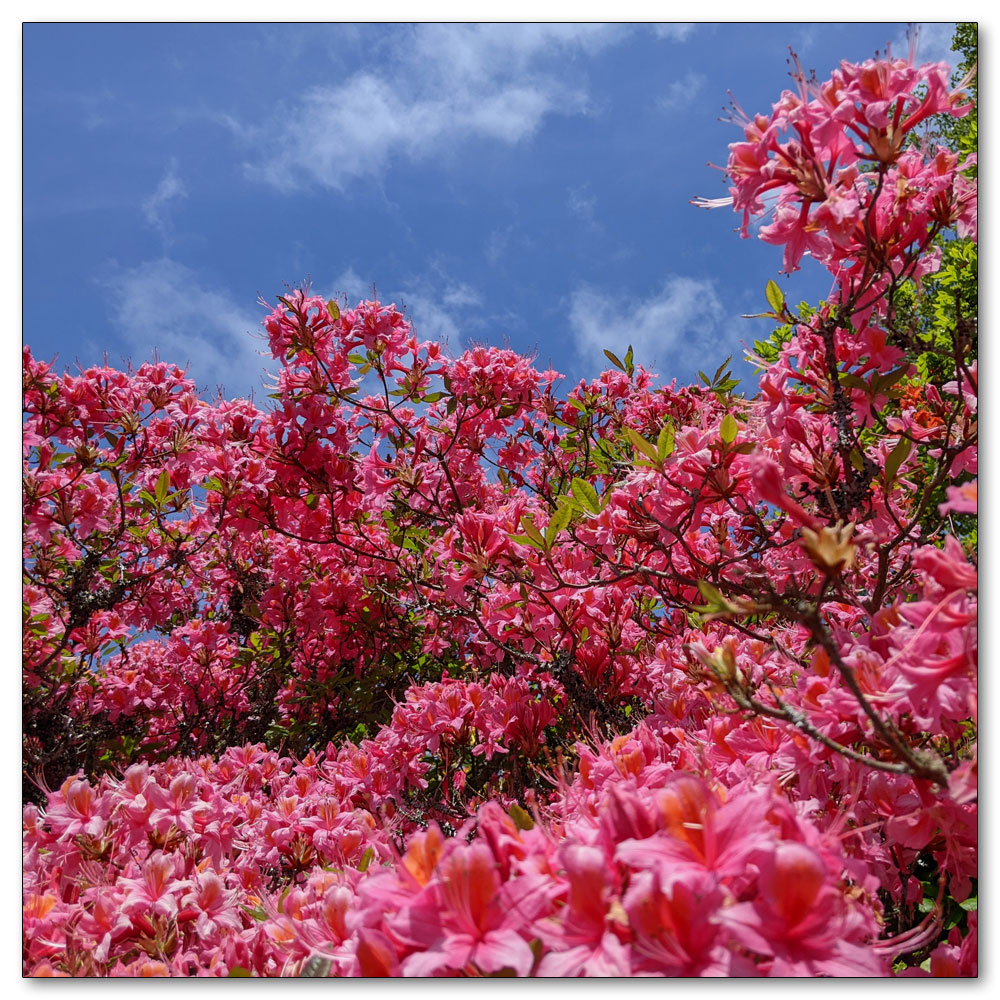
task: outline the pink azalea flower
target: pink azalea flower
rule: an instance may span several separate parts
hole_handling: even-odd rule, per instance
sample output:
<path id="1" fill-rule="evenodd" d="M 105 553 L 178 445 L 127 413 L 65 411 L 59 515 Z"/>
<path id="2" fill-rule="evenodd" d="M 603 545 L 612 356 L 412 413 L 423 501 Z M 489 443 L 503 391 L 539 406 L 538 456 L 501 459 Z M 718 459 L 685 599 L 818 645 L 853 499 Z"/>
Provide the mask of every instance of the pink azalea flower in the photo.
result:
<path id="1" fill-rule="evenodd" d="M 503 891 L 493 856 L 486 844 L 477 843 L 470 845 L 458 845 L 438 867 L 438 876 L 417 900 L 386 921 L 394 936 L 414 950 L 401 964 L 402 975 L 425 976 L 444 971 L 460 971 L 471 964 L 486 973 L 511 967 L 518 975 L 527 976 L 535 960 L 527 941 L 514 927 L 524 925 L 533 914 L 511 906 L 513 894 L 507 884 Z"/>
<path id="2" fill-rule="evenodd" d="M 158 849 L 146 859 L 137 878 L 119 878 L 117 885 L 126 892 L 121 904 L 123 912 L 129 915 L 144 915 L 148 913 L 157 913 L 172 917 L 177 914 L 180 893 L 191 885 L 190 879 L 177 879 L 175 860 Z"/>

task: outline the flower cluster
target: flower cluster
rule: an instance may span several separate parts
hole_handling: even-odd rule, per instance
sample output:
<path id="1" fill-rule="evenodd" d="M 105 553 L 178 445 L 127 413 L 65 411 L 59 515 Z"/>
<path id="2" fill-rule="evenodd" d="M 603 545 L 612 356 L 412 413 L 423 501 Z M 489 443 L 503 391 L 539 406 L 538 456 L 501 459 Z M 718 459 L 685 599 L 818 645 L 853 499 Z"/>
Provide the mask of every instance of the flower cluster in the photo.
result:
<path id="1" fill-rule="evenodd" d="M 372 300 L 347 309 L 301 290 L 282 297 L 263 322 L 279 369 L 270 405 L 200 399 L 183 371 L 162 363 L 59 375 L 24 351 L 24 972 L 34 975 L 973 975 L 976 967 L 977 787 L 977 397 L 975 322 L 957 270 L 924 283 L 935 309 L 905 313 L 904 290 L 936 268 L 945 230 L 955 244 L 975 234 L 975 180 L 952 152 L 908 141 L 921 121 L 968 110 L 940 67 L 883 60 L 840 69 L 750 120 L 729 161 L 734 199 L 748 221 L 776 198 L 764 239 L 785 244 L 789 270 L 810 250 L 838 280 L 829 304 L 792 315 L 776 285 L 766 294 L 782 329 L 758 348 L 759 392 L 739 396 L 725 363 L 699 386 L 662 386 L 627 353 L 612 370 L 559 396 L 556 375 L 511 350 L 477 346 L 456 358 L 416 337 L 401 309 Z"/>
<path id="2" fill-rule="evenodd" d="M 942 114 L 961 117 L 973 108 L 963 91 L 949 89 L 949 68 L 944 62 L 915 67 L 910 60 L 885 58 L 859 64 L 843 63 L 823 85 L 808 80 L 796 62 L 797 92 L 785 91 L 769 115 L 743 116 L 744 141 L 731 144 L 727 169 L 734 207 L 743 213 L 743 236 L 747 236 L 751 218 L 762 216 L 768 209 L 774 218 L 759 230 L 764 241 L 785 247 L 785 271 L 793 272 L 806 252 L 824 263 L 842 281 L 865 280 L 886 267 L 901 275 L 916 264 L 913 246 L 923 249 L 928 228 L 958 225 L 959 236 L 976 235 L 976 188 L 963 173 L 975 164 L 974 156 L 959 163 L 956 155 L 941 149 L 932 158 L 909 142 L 916 128 L 932 116 Z M 923 257 L 920 274 L 933 268 L 933 257 Z M 720 203 L 703 201 L 710 208 Z"/>

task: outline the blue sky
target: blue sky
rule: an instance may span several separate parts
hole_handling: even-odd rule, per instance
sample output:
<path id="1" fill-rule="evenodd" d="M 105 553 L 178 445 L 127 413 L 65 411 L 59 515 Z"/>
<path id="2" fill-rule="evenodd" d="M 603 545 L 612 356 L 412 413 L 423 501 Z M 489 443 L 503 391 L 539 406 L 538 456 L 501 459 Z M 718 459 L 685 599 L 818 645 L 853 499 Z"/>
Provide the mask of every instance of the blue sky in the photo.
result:
<path id="1" fill-rule="evenodd" d="M 508 344 L 577 379 L 605 367 L 602 349 L 634 344 L 636 358 L 668 379 L 690 380 L 768 329 L 739 315 L 764 309 L 763 285 L 781 268 L 781 251 L 735 235 L 736 215 L 695 209 L 689 199 L 726 193 L 718 170 L 739 130 L 718 120 L 730 89 L 747 111 L 766 110 L 787 84 L 787 46 L 823 78 L 841 58 L 864 59 L 890 43 L 903 50 L 905 27 L 899 24 L 635 25 L 30 25 L 23 27 L 23 239 L 24 337 L 38 356 L 64 364 L 145 360 L 153 353 L 185 365 L 202 387 L 239 396 L 262 384 L 259 294 L 268 300 L 309 278 L 318 294 L 368 297 L 375 281 L 380 299 L 403 304 L 421 337 L 447 340 L 453 351 L 473 343 Z M 815 300 L 829 289 L 823 273 L 806 261 L 802 273 L 779 280 L 791 298 Z M 921 35 L 920 58 L 947 58 L 951 25 L 926 25 Z"/>

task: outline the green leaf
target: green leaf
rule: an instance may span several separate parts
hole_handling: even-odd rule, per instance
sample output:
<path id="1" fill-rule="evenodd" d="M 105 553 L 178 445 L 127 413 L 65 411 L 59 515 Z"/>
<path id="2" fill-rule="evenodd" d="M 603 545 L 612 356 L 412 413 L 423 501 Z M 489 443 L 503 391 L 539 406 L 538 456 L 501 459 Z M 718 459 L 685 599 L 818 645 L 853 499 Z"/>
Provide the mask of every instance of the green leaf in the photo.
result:
<path id="1" fill-rule="evenodd" d="M 328 977 L 332 966 L 332 961 L 328 958 L 318 955 L 314 955 L 306 961 L 299 978 L 324 978 Z"/>
<path id="2" fill-rule="evenodd" d="M 539 542 L 525 534 L 515 534 L 510 536 L 511 541 L 517 543 L 517 544 L 530 545 L 537 547 L 544 547 Z"/>
<path id="3" fill-rule="evenodd" d="M 521 519 L 522 528 L 527 536 L 538 546 L 544 549 L 546 547 L 544 538 L 539 529 L 534 525 L 533 518 L 529 515 L 523 515 Z"/>
<path id="4" fill-rule="evenodd" d="M 871 387 L 861 378 L 855 374 L 851 373 L 840 373 L 838 377 L 839 383 L 844 386 L 851 388 L 858 389 L 865 392 L 869 392 Z"/>
<path id="5" fill-rule="evenodd" d="M 912 449 L 912 442 L 909 438 L 901 437 L 896 445 L 890 453 L 886 460 L 885 467 L 885 483 L 888 485 L 894 481 L 897 473 L 902 464 L 909 455 Z"/>
<path id="6" fill-rule="evenodd" d="M 169 492 L 170 480 L 170 475 L 167 470 L 163 470 L 158 479 L 155 488 L 155 496 L 158 503 L 163 504 Z"/>
<path id="7" fill-rule="evenodd" d="M 641 435 L 632 427 L 626 426 L 625 430 L 630 441 L 636 449 L 652 461 L 657 463 L 658 459 L 657 450 L 655 446 Z"/>
<path id="8" fill-rule="evenodd" d="M 513 820 L 518 830 L 528 830 L 533 829 L 535 825 L 534 820 L 529 812 L 516 803 L 509 807 L 509 814 Z"/>
<path id="9" fill-rule="evenodd" d="M 332 321 L 336 321 L 340 319 L 340 312 L 339 305 L 331 298 L 327 303 L 327 307 L 330 318 Z"/>
<path id="10" fill-rule="evenodd" d="M 631 344 L 628 346 L 624 361 L 626 373 L 631 377 L 634 371 L 633 354 L 633 348 Z"/>
<path id="11" fill-rule="evenodd" d="M 661 463 L 672 454 L 675 444 L 675 429 L 671 423 L 666 423 L 661 429 L 658 436 L 656 448 L 657 454 L 657 458 Z"/>
<path id="12" fill-rule="evenodd" d="M 904 364 L 896 369 L 882 375 L 876 376 L 873 380 L 873 390 L 877 393 L 884 393 L 906 375 L 909 368 L 909 364 Z"/>
<path id="13" fill-rule="evenodd" d="M 365 872 L 369 866 L 374 857 L 374 850 L 370 845 L 365 851 L 358 866 L 358 871 Z"/>
<path id="14" fill-rule="evenodd" d="M 723 372 L 732 360 L 732 354 L 718 367 L 714 377 L 713 382 L 717 383 L 720 379 Z"/>
<path id="15" fill-rule="evenodd" d="M 126 448 L 116 459 L 102 463 L 101 468 L 112 469 L 124 463 L 130 457 L 130 453 Z"/>
<path id="16" fill-rule="evenodd" d="M 440 391 L 429 393 L 422 397 L 422 401 L 426 403 L 434 403 L 445 397 L 447 393 Z"/>
<path id="17" fill-rule="evenodd" d="M 242 966 L 235 966 L 230 969 L 228 976 L 230 978 L 248 978 L 252 976 L 250 970 Z"/>
<path id="18" fill-rule="evenodd" d="M 704 580 L 699 580 L 697 584 L 699 590 L 703 598 L 706 602 L 705 610 L 712 610 L 714 611 L 727 608 L 729 604 L 715 586 Z"/>
<path id="19" fill-rule="evenodd" d="M 731 413 L 727 413 L 722 421 L 720 429 L 720 437 L 724 444 L 731 444 L 735 439 L 738 432 L 738 425 Z"/>
<path id="20" fill-rule="evenodd" d="M 785 298 L 783 293 L 777 283 L 770 279 L 766 286 L 765 295 L 768 303 L 777 314 L 781 314 L 784 310 Z"/>
<path id="21" fill-rule="evenodd" d="M 707 615 L 711 617 L 729 617 L 744 613 L 740 606 L 732 603 L 723 596 L 720 591 L 707 581 L 702 580 L 697 582 L 699 591 L 706 602 L 704 606 L 696 607 L 695 610 L 703 615 Z"/>
<path id="22" fill-rule="evenodd" d="M 604 353 L 613 364 L 622 371 L 626 371 L 625 365 L 623 363 L 614 353 L 607 349 L 604 349 Z"/>
<path id="23" fill-rule="evenodd" d="M 572 494 L 579 502 L 593 513 L 596 514 L 600 512 L 600 503 L 598 495 L 593 486 L 585 480 L 580 478 L 573 478 L 571 488 Z"/>
<path id="24" fill-rule="evenodd" d="M 560 531 L 566 528 L 572 517 L 572 508 L 565 502 L 560 505 L 552 516 L 546 529 L 545 537 L 546 547 L 550 548 L 555 540 Z"/>

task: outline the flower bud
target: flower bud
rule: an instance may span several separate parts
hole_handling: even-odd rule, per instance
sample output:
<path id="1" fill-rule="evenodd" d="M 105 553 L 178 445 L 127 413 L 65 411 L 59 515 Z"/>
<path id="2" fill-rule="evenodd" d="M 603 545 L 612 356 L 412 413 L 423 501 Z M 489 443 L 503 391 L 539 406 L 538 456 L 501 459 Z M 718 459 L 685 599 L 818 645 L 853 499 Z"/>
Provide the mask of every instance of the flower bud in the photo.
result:
<path id="1" fill-rule="evenodd" d="M 851 522 L 845 525 L 839 523 L 834 526 L 824 526 L 815 531 L 807 527 L 801 528 L 802 545 L 810 559 L 819 569 L 830 575 L 836 575 L 851 567 L 855 561 L 857 550 L 851 539 L 855 525 Z"/>

